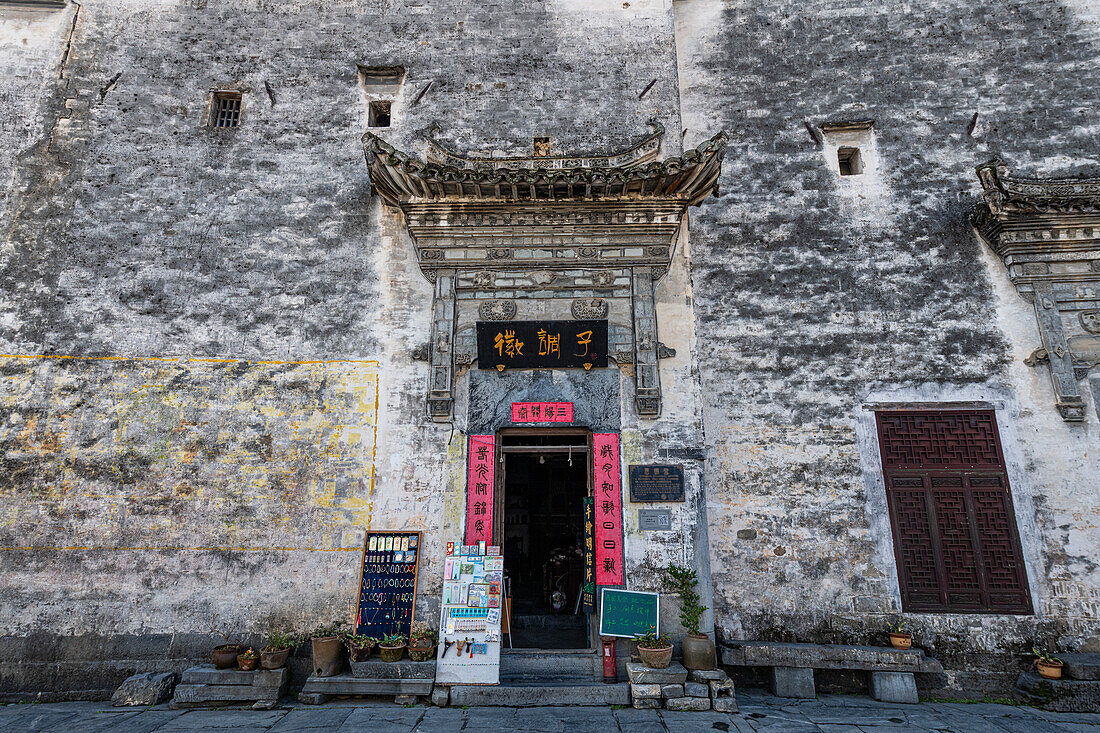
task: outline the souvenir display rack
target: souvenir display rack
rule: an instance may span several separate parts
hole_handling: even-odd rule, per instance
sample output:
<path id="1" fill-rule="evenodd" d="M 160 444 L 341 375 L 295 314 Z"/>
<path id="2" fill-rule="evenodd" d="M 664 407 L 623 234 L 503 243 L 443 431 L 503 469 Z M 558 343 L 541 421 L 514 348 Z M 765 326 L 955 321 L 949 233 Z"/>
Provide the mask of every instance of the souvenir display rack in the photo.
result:
<path id="1" fill-rule="evenodd" d="M 498 546 L 487 546 L 482 542 L 476 545 L 459 545 L 448 543 L 444 569 L 436 679 L 439 684 L 498 684 L 501 646 L 501 621 L 505 605 L 503 574 L 503 557 Z"/>

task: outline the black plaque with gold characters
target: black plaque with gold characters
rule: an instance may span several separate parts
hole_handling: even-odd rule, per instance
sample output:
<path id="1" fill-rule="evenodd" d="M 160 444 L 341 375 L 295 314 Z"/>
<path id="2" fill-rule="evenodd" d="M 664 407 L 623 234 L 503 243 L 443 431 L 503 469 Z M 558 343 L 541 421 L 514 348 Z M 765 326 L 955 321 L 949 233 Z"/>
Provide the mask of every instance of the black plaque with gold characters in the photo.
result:
<path id="1" fill-rule="evenodd" d="M 567 320 L 563 321 L 478 321 L 477 328 L 478 366 L 482 369 L 538 369 L 607 367 L 608 322 L 604 320 Z"/>
<path id="2" fill-rule="evenodd" d="M 671 465 L 630 465 L 629 482 L 630 501 L 635 502 L 681 502 L 685 500 L 683 467 Z"/>

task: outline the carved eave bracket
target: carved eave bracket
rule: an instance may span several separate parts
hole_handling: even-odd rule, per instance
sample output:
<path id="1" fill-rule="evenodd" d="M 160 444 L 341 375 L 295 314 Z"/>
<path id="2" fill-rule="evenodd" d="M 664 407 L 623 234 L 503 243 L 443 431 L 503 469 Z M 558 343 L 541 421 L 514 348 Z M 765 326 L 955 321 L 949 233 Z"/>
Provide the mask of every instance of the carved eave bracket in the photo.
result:
<path id="1" fill-rule="evenodd" d="M 428 413 L 433 420 L 450 421 L 453 412 L 456 354 L 455 341 L 466 337 L 456 330 L 459 300 L 476 292 L 481 320 L 515 318 L 516 302 L 494 299 L 494 281 L 507 281 L 511 299 L 524 290 L 532 297 L 574 298 L 572 313 L 590 314 L 607 305 L 596 296 L 615 291 L 618 279 L 628 282 L 630 299 L 633 354 L 615 353 L 615 363 L 633 362 L 638 415 L 655 419 L 661 410 L 659 359 L 674 355 L 658 341 L 654 290 L 656 281 L 670 269 L 677 237 L 687 209 L 716 193 L 727 136 L 723 132 L 681 156 L 656 161 L 663 130 L 657 125 L 653 134 L 625 150 L 602 156 L 568 156 L 537 158 L 490 158 L 462 155 L 431 139 L 428 162 L 401 152 L 369 132 L 363 139 L 372 187 L 387 205 L 401 208 L 423 275 L 434 285 L 432 338 L 428 348 L 429 366 Z"/>
<path id="2" fill-rule="evenodd" d="M 1003 162 L 995 159 L 976 168 L 985 198 L 970 220 L 982 237 L 1001 258 L 1018 293 L 1033 305 L 1043 344 L 1027 361 L 1028 365 L 1048 364 L 1059 413 L 1066 421 L 1084 421 L 1085 409 L 1078 381 L 1100 360 L 1100 179 L 1042 179 L 1010 176 Z"/>

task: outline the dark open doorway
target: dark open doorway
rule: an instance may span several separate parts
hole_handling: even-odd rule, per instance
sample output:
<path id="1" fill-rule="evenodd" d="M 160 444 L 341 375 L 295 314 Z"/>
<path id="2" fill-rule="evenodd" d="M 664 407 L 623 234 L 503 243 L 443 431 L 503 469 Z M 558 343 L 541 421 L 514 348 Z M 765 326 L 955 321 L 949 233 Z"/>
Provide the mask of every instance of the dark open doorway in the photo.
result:
<path id="1" fill-rule="evenodd" d="M 584 432 L 548 432 L 541 434 L 525 433 L 500 437 L 504 466 L 502 531 L 504 539 L 505 575 L 512 604 L 512 643 L 515 648 L 576 649 L 589 647 L 588 617 L 577 605 L 583 577 L 583 501 L 589 492 L 588 436 Z"/>

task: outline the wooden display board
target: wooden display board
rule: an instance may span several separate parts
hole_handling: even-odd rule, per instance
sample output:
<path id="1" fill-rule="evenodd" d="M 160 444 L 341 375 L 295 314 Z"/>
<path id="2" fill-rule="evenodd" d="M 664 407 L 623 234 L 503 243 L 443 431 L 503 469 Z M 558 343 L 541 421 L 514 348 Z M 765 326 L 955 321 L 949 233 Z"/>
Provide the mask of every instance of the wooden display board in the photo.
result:
<path id="1" fill-rule="evenodd" d="M 632 638 L 640 634 L 644 634 L 652 629 L 659 635 L 659 594 L 654 592 L 629 591 L 603 587 L 601 595 L 600 612 L 600 636 Z"/>
<path id="2" fill-rule="evenodd" d="M 372 531 L 367 532 L 364 539 L 357 608 L 354 623 L 356 634 L 373 636 L 380 639 L 385 634 L 400 633 L 408 639 L 414 615 L 421 539 L 421 532 L 399 531 Z"/>
<path id="3" fill-rule="evenodd" d="M 506 605 L 503 580 L 503 558 L 498 547 L 487 547 L 483 544 L 466 546 L 449 543 L 444 569 L 436 679 L 436 684 L 498 684 L 501 647 L 501 621 Z"/>

